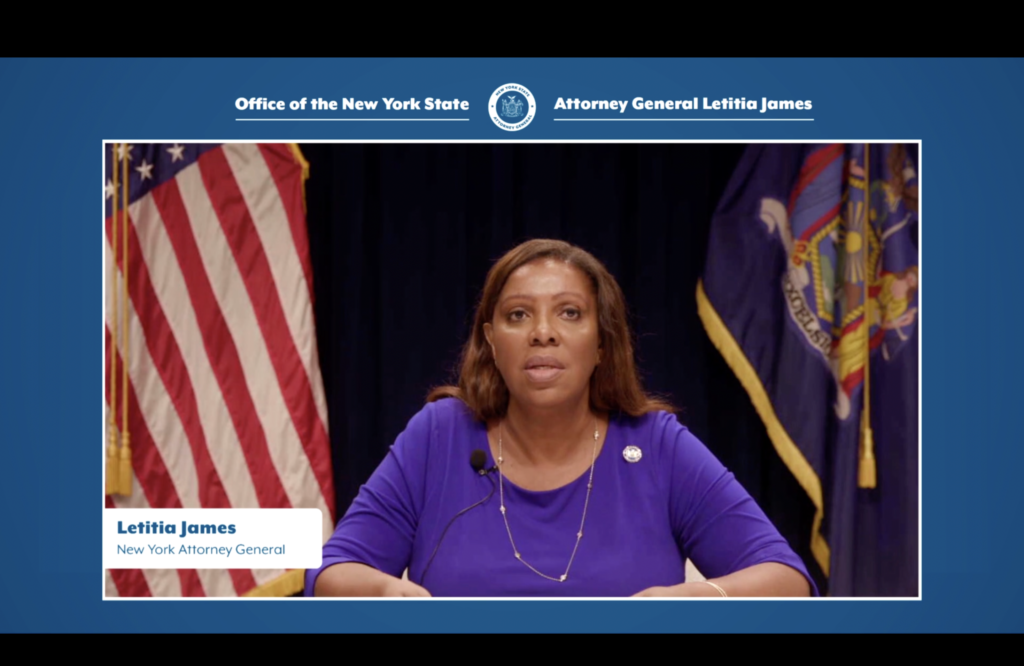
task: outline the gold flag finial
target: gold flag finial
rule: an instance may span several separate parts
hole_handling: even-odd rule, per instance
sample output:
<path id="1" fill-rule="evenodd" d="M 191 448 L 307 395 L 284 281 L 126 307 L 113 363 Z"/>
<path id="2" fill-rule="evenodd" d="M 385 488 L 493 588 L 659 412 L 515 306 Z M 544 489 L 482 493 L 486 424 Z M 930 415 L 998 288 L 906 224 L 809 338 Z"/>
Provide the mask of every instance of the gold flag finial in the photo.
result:
<path id="1" fill-rule="evenodd" d="M 310 167 L 309 163 L 304 156 L 298 143 L 291 143 L 289 146 L 293 156 L 296 161 L 300 166 L 302 170 L 302 195 L 303 213 L 305 214 L 307 210 L 306 201 L 306 182 L 309 178 L 310 171 Z"/>

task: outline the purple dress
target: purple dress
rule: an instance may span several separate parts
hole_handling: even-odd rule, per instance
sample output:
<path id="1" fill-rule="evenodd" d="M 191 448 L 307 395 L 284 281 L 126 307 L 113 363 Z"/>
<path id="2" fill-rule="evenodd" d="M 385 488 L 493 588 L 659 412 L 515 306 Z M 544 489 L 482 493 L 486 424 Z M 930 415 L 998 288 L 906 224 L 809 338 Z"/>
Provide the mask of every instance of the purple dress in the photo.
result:
<path id="1" fill-rule="evenodd" d="M 426 405 L 410 422 L 352 504 L 323 550 L 322 568 L 305 572 L 305 595 L 312 596 L 316 578 L 325 567 L 344 562 L 360 562 L 399 578 L 408 566 L 408 578 L 438 597 L 626 597 L 652 586 L 668 586 L 684 582 L 687 557 L 708 578 L 719 577 L 759 563 L 778 561 L 802 573 L 818 593 L 802 562 L 731 473 L 671 414 L 657 411 L 638 418 L 613 416 L 595 467 L 584 533 L 566 582 L 545 580 L 516 559 L 499 508 L 499 493 L 454 520 L 423 580 L 424 569 L 445 527 L 458 512 L 489 496 L 498 474 L 482 477 L 469 465 L 472 452 L 478 448 L 487 454 L 487 468 L 493 466 L 485 428 L 459 399 L 446 399 Z M 564 487 L 542 492 L 523 490 L 504 479 L 508 525 L 522 558 L 543 573 L 558 579 L 564 572 L 577 539 L 590 470 Z M 643 456 L 637 462 L 627 462 L 622 451 L 629 445 L 639 447 Z"/>

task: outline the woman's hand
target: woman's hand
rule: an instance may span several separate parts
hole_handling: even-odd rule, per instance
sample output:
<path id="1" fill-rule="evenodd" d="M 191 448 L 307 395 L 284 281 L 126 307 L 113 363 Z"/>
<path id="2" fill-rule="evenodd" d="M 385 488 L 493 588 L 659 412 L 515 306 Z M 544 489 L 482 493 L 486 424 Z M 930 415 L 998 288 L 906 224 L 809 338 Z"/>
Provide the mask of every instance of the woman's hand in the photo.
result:
<path id="1" fill-rule="evenodd" d="M 383 587 L 381 597 L 431 597 L 430 593 L 424 588 L 410 581 L 403 579 L 393 579 L 386 582 Z"/>
<path id="2" fill-rule="evenodd" d="M 710 585 L 698 582 L 684 583 L 673 586 L 657 586 L 648 588 L 634 595 L 634 597 L 720 597 L 721 595 Z"/>
<path id="3" fill-rule="evenodd" d="M 810 595 L 811 587 L 803 574 L 786 565 L 771 562 L 751 566 L 723 577 L 717 577 L 711 580 L 731 597 L 805 597 Z M 633 596 L 639 597 L 722 597 L 716 587 L 705 582 L 697 581 L 673 586 L 647 588 Z"/>
<path id="4" fill-rule="evenodd" d="M 323 597 L 431 597 L 430 593 L 422 587 L 406 579 L 397 578 L 360 563 L 348 562 L 329 566 L 321 572 L 315 584 L 315 595 Z"/>

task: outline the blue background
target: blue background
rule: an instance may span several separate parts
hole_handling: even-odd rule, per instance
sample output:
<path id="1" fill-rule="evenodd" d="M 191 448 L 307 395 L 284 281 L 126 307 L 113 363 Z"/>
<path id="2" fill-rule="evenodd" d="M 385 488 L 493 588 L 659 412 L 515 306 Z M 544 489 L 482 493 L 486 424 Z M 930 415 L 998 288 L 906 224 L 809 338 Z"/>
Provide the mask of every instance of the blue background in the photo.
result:
<path id="1" fill-rule="evenodd" d="M 1024 619 L 1015 601 L 1024 589 L 1024 569 L 1019 565 L 1022 447 L 1017 421 L 1023 353 L 1016 343 L 1022 316 L 1015 275 L 1024 230 L 1016 193 L 1023 136 L 1019 124 L 1024 66 L 1021 60 L 293 60 L 7 60 L 0 61 L 0 144 L 4 157 L 0 179 L 6 234 L 1 265 L 5 294 L 3 419 L 5 479 L 0 485 L 3 537 L 0 541 L 0 631 L 241 631 L 572 631 L 802 631 L 1022 631 Z M 684 139 L 923 140 L 922 144 L 922 376 L 923 601 L 755 601 L 711 604 L 664 601 L 348 602 L 293 599 L 213 601 L 102 601 L 100 545 L 103 338 L 101 142 L 105 140 L 164 140 L 471 139 L 491 141 L 553 139 Z M 555 98 L 630 99 L 637 96 L 654 99 L 737 97 L 812 100 L 812 112 L 775 112 L 778 117 L 813 117 L 815 122 L 553 122 Z M 438 117 L 470 117 L 469 122 L 235 122 L 233 118 L 296 115 L 292 112 L 238 112 L 233 103 L 238 96 L 278 99 L 468 98 L 469 112 L 429 112 Z M 538 100 L 537 118 L 520 132 L 504 132 L 491 123 L 485 106 L 495 88 L 510 81 L 528 87 Z M 562 117 L 599 116 L 602 112 L 559 112 Z M 716 112 L 716 116 L 761 116 L 757 112 Z M 610 117 L 641 117 L 633 111 L 602 113 Z M 303 114 L 309 117 L 342 116 L 340 111 Z M 700 118 L 713 112 L 678 112 Z"/>

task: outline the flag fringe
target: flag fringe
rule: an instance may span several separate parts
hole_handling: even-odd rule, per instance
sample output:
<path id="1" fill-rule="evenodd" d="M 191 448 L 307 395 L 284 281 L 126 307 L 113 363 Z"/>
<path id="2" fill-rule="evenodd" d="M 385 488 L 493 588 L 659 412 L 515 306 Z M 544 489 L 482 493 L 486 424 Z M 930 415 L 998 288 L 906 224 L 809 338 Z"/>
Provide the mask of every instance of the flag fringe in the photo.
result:
<path id="1" fill-rule="evenodd" d="M 305 585 L 305 570 L 300 569 L 288 571 L 275 579 L 257 587 L 244 594 L 245 597 L 286 597 L 291 596 L 298 592 L 303 590 Z"/>
<path id="2" fill-rule="evenodd" d="M 830 576 L 830 547 L 820 531 L 824 516 L 823 494 L 820 478 L 779 421 L 765 388 L 753 367 L 707 297 L 702 280 L 697 284 L 697 297 L 698 313 L 711 340 L 746 390 L 759 415 L 778 454 L 812 501 L 816 509 L 811 536 L 811 551 L 825 575 Z"/>

